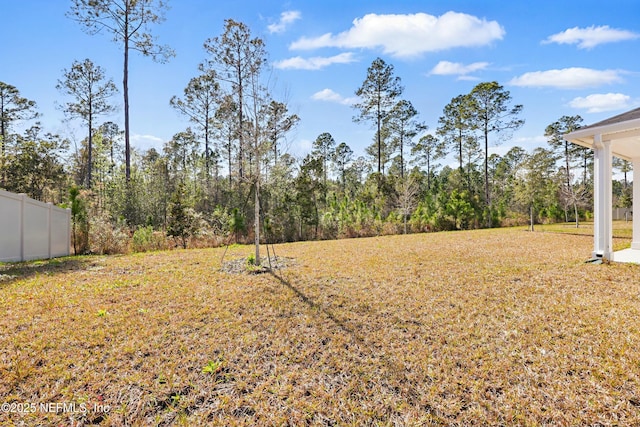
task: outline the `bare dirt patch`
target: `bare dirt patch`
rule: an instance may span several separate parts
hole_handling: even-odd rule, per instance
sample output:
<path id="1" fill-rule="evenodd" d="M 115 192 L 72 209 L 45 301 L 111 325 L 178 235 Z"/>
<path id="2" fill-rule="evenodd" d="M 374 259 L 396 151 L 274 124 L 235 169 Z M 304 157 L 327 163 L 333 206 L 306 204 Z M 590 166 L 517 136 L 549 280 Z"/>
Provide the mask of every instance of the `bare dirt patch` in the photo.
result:
<path id="1" fill-rule="evenodd" d="M 220 269 L 223 272 L 233 274 L 257 274 L 266 273 L 286 268 L 296 264 L 295 258 L 276 256 L 274 257 L 261 257 L 261 265 L 259 266 L 255 265 L 251 259 L 247 257 L 243 258 L 239 258 L 223 262 L 223 263 Z"/>

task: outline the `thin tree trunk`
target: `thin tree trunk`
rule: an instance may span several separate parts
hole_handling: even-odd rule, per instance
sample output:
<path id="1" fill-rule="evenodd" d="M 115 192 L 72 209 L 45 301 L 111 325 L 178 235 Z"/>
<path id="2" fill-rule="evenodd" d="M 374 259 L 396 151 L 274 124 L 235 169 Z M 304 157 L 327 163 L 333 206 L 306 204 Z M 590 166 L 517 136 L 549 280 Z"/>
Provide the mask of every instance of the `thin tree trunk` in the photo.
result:
<path id="1" fill-rule="evenodd" d="M 459 169 L 462 173 L 463 169 L 463 137 L 461 129 L 459 132 L 458 139 L 459 162 Z"/>
<path id="2" fill-rule="evenodd" d="M 569 161 L 569 149 L 568 144 L 569 143 L 565 142 L 565 169 L 566 175 L 567 187 L 571 190 L 570 168 Z"/>
<path id="3" fill-rule="evenodd" d="M 378 91 L 377 114 L 377 138 L 378 160 L 378 174 L 382 173 L 381 172 L 381 119 L 382 121 L 381 112 L 381 96 L 379 91 Z"/>
<path id="4" fill-rule="evenodd" d="M 205 130 L 204 128 L 205 134 L 205 165 L 206 179 L 207 191 L 210 187 L 210 167 L 209 160 L 210 162 L 209 153 L 209 124 L 208 113 L 205 119 Z"/>
<path id="5" fill-rule="evenodd" d="M 113 138 L 110 138 L 110 165 L 109 170 L 110 174 L 112 174 L 115 166 L 114 157 L 114 143 Z"/>
<path id="6" fill-rule="evenodd" d="M 401 179 L 404 180 L 404 166 L 403 147 L 403 136 L 401 133 L 400 138 L 400 152 L 401 172 Z M 406 228 L 405 230 L 405 235 L 406 233 Z"/>
<path id="7" fill-rule="evenodd" d="M 624 189 L 626 190 L 628 186 L 627 171 L 627 167 L 625 167 L 624 174 Z"/>
<path id="8" fill-rule="evenodd" d="M 255 245 L 255 260 L 256 266 L 261 266 L 260 253 L 260 231 L 259 227 L 260 221 L 260 214 L 259 193 L 260 189 L 259 170 L 256 177 L 255 192 L 255 200 L 254 213 L 255 217 L 254 222 L 254 235 Z"/>
<path id="9" fill-rule="evenodd" d="M 530 231 L 534 232 L 534 209 L 532 204 L 530 207 Z"/>
<path id="10" fill-rule="evenodd" d="M 239 172 L 239 179 L 242 180 L 244 176 L 243 166 L 244 154 L 244 143 L 243 120 L 244 120 L 243 113 L 243 82 L 241 66 L 238 65 L 238 122 L 239 130 L 238 134 L 239 140 L 238 164 Z M 238 57 L 241 58 L 240 53 L 238 53 Z"/>
<path id="11" fill-rule="evenodd" d="M 89 101 L 89 106 L 88 125 L 89 129 L 88 142 L 88 162 L 87 181 L 86 185 L 88 189 L 91 189 L 92 183 L 92 156 L 93 146 L 92 117 L 92 101 Z"/>
<path id="12" fill-rule="evenodd" d="M 126 2 L 127 11 L 125 13 L 124 36 L 124 54 L 123 87 L 124 107 L 125 145 L 125 178 L 127 185 L 130 180 L 131 161 L 130 156 L 130 134 L 129 111 L 128 77 L 129 44 L 128 24 L 129 12 L 129 2 Z"/>
<path id="13" fill-rule="evenodd" d="M 484 130 L 485 150 L 485 160 L 484 164 L 485 182 L 485 197 L 489 208 L 491 211 L 491 201 L 489 187 L 488 161 L 488 130 L 486 125 Z"/>
<path id="14" fill-rule="evenodd" d="M 232 139 L 231 135 L 229 135 L 228 148 L 228 171 L 229 187 L 229 191 L 233 190 L 232 189 Z"/>
<path id="15" fill-rule="evenodd" d="M 318 228 L 319 222 L 318 203 L 317 198 L 314 190 L 314 204 L 315 208 L 314 235 L 314 240 L 318 240 Z"/>
<path id="16" fill-rule="evenodd" d="M 277 134 L 275 134 L 273 139 L 274 155 L 274 167 L 277 163 L 278 156 L 277 143 Z"/>
<path id="17" fill-rule="evenodd" d="M 77 247 L 77 227 L 75 219 L 73 222 L 73 239 L 74 255 L 76 255 L 78 254 Z"/>
<path id="18" fill-rule="evenodd" d="M 219 203 L 219 196 L 220 198 L 219 191 L 220 184 L 219 181 L 219 172 L 220 174 L 219 168 L 219 164 L 220 163 L 216 162 L 215 169 L 214 181 L 215 193 L 214 202 L 214 206 L 217 206 Z"/>

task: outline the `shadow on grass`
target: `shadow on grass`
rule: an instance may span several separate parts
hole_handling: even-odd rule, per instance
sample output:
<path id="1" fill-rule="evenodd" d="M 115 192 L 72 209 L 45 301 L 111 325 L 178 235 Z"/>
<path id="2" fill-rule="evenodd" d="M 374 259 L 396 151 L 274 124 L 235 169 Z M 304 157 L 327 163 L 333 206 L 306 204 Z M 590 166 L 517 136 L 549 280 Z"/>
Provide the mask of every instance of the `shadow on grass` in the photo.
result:
<path id="1" fill-rule="evenodd" d="M 543 229 L 539 231 L 535 231 L 533 232 L 542 233 L 558 234 L 567 235 L 585 237 L 592 239 L 594 238 L 593 232 L 586 233 L 582 233 L 573 231 L 553 230 L 545 230 Z M 631 237 L 629 236 L 612 234 L 612 238 L 621 239 L 631 239 Z"/>
<path id="2" fill-rule="evenodd" d="M 582 233 L 573 231 L 553 230 L 548 230 L 542 229 L 540 230 L 535 230 L 534 233 L 556 234 L 567 235 L 575 236 L 586 237 L 593 239 L 593 233 Z"/>
<path id="3" fill-rule="evenodd" d="M 9 263 L 0 263 L 0 289 L 18 280 L 23 280 L 38 275 L 52 275 L 77 270 L 83 270 L 94 263 L 91 257 L 65 257 L 63 258 L 58 258 Z"/>
<path id="4" fill-rule="evenodd" d="M 378 374 L 387 379 L 386 386 L 390 393 L 399 395 L 405 401 L 409 404 L 414 406 L 418 405 L 427 411 L 431 412 L 430 406 L 423 406 L 419 401 L 419 397 L 410 386 L 411 382 L 406 375 L 407 370 L 403 362 L 398 360 L 389 353 L 380 351 L 380 347 L 365 336 L 357 332 L 357 329 L 349 326 L 342 320 L 337 317 L 330 311 L 318 304 L 287 280 L 270 270 L 270 274 L 275 278 L 284 286 L 292 292 L 311 309 L 320 312 L 329 319 L 341 330 L 347 333 L 360 349 L 359 351 L 376 357 L 380 359 L 377 370 Z"/>
<path id="5" fill-rule="evenodd" d="M 291 291 L 310 308 L 320 312 L 332 321 L 338 327 L 352 336 L 357 343 L 361 344 L 365 344 L 365 342 L 355 331 L 355 330 L 346 325 L 345 322 L 338 318 L 331 312 L 318 304 L 284 278 L 271 270 L 270 274 L 275 278 L 283 285 Z"/>
<path id="6" fill-rule="evenodd" d="M 565 234 L 575 236 L 580 236 L 594 238 L 594 224 L 591 222 L 582 222 L 577 228 L 574 222 L 567 222 L 565 223 L 539 224 L 535 224 L 535 231 L 539 232 L 557 234 Z M 632 223 L 630 222 L 614 221 L 612 231 L 612 237 L 618 239 L 632 239 Z M 526 231 L 529 231 L 528 226 Z"/>

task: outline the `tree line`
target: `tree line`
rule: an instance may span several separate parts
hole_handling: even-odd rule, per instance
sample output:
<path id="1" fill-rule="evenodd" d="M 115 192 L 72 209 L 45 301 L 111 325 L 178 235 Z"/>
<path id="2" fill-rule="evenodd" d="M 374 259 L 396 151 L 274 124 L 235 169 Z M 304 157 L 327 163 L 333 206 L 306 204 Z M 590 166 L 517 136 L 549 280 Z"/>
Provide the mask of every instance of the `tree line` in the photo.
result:
<path id="1" fill-rule="evenodd" d="M 590 218 L 593 198 L 592 151 L 566 142 L 563 135 L 582 126 L 581 116 L 563 116 L 544 130 L 549 144 L 529 152 L 516 146 L 502 156 L 489 151 L 491 146 L 509 139 L 513 131 L 523 126 L 522 105 L 514 104 L 509 92 L 496 82 L 481 82 L 468 93 L 455 96 L 444 108 L 436 129 L 429 130 L 408 98 L 392 65 L 377 57 L 368 68 L 361 87 L 355 89 L 354 122 L 370 124 L 373 131 L 371 143 L 362 155 L 356 155 L 347 141 L 335 141 L 329 130 L 317 136 L 309 154 L 298 160 L 286 151 L 287 135 L 301 120 L 289 111 L 286 102 L 274 98 L 267 76 L 267 51 L 263 40 L 253 36 L 247 25 L 227 18 L 222 34 L 204 41 L 206 56 L 182 92 L 166 101 L 192 124 L 174 135 L 162 148 L 139 151 L 129 145 L 128 56 L 130 49 L 163 61 L 173 56 L 170 48 L 158 45 L 149 28 L 163 20 L 164 2 L 155 0 L 73 0 L 69 15 L 92 34 L 107 29 L 123 47 L 124 130 L 116 122 L 100 122 L 100 117 L 116 110 L 115 96 L 120 90 L 102 68 L 88 59 L 73 62 L 56 83 L 64 102 L 60 106 L 68 118 L 82 123 L 87 135 L 77 144 L 62 136 L 44 132 L 39 123 L 36 103 L 23 97 L 15 86 L 0 81 L 0 188 L 26 193 L 33 198 L 69 206 L 73 211 L 75 252 L 117 252 L 194 245 L 218 245 L 230 241 L 254 242 L 258 264 L 260 243 L 490 227 L 549 221 L 577 221 Z M 630 208 L 632 190 L 625 174 L 632 169 L 628 161 L 614 163 L 625 178 L 613 183 L 616 205 Z M 33 124 L 20 133 L 17 124 Z M 455 165 L 442 164 L 453 157 Z"/>

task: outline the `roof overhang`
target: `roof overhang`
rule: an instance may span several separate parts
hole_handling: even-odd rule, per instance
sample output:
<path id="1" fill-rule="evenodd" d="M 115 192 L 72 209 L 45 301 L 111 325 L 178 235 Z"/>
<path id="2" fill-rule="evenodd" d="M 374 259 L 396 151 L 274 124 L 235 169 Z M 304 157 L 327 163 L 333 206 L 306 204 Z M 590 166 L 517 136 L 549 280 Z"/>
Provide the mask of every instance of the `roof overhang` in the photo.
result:
<path id="1" fill-rule="evenodd" d="M 627 160 L 631 160 L 635 158 L 640 158 L 640 118 L 608 124 L 588 126 L 569 133 L 564 135 L 565 140 L 586 147 L 594 149 L 595 143 L 595 136 L 600 135 L 602 141 L 611 141 L 611 146 L 612 154 L 617 157 Z"/>

